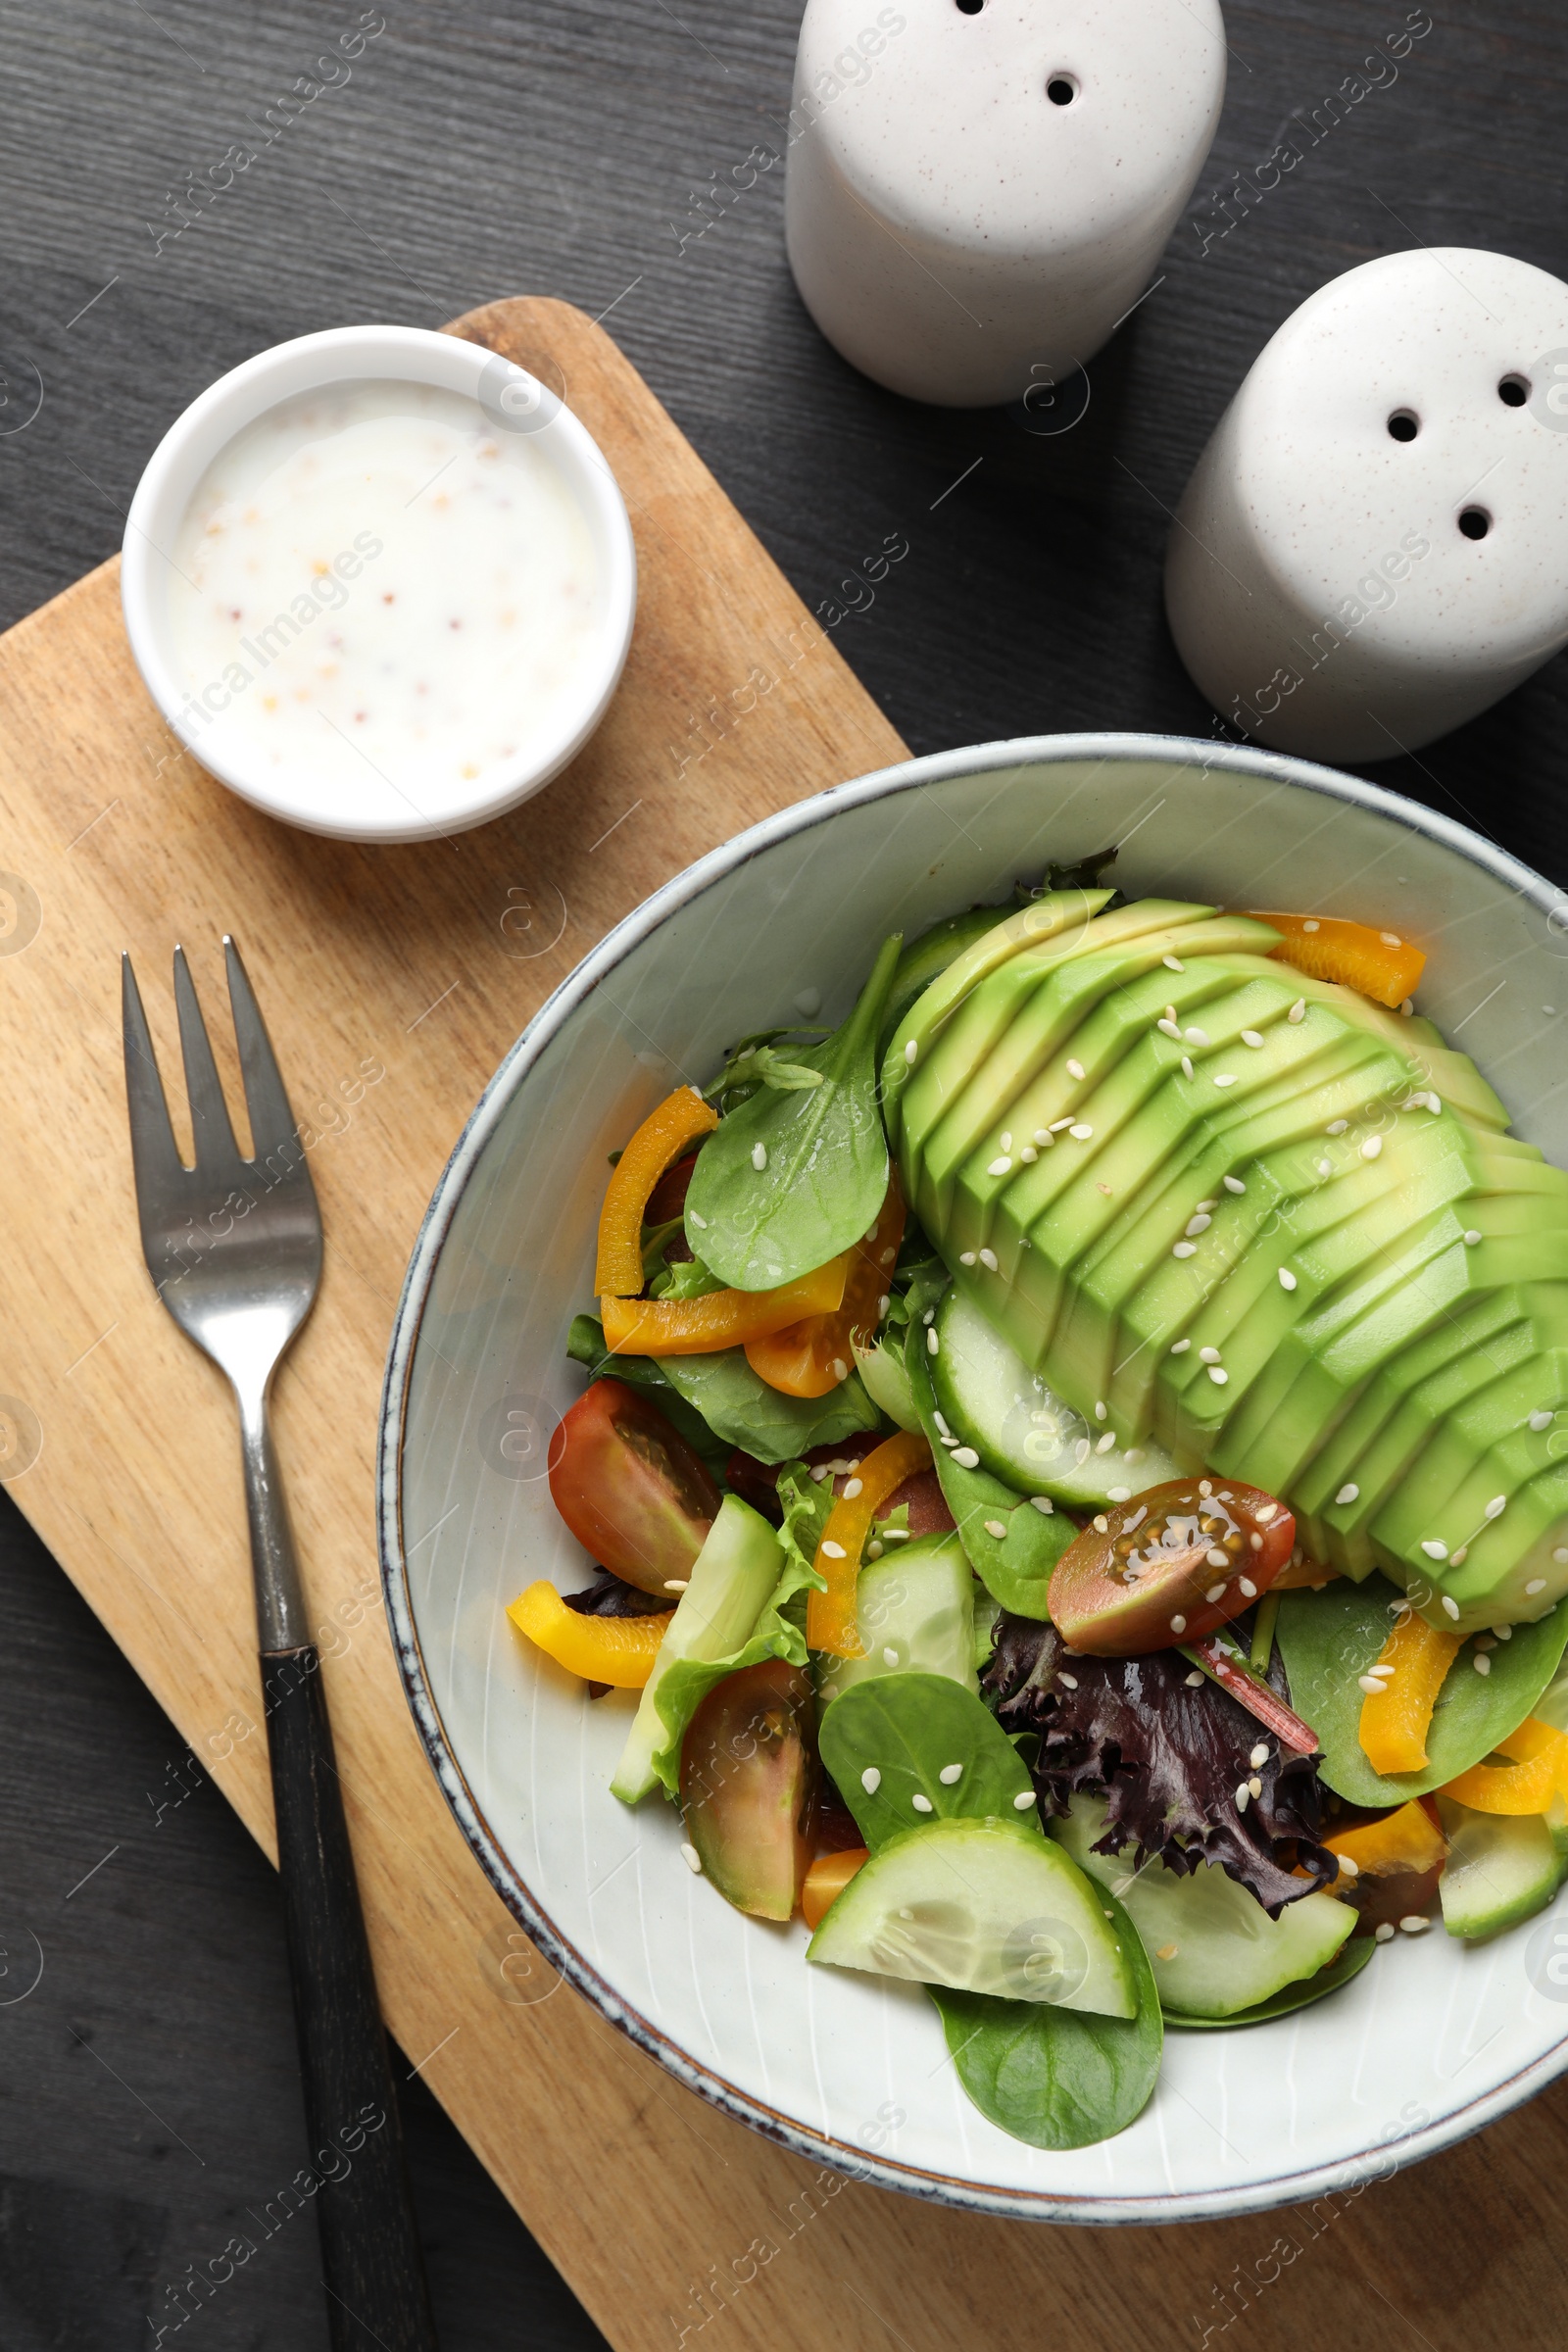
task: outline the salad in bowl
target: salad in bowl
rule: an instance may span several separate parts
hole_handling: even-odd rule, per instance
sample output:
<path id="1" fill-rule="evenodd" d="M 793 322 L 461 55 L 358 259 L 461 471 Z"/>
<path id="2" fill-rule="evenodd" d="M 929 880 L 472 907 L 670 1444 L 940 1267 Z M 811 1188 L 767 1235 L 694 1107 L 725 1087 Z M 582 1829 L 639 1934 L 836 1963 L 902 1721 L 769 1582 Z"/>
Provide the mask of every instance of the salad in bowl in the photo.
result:
<path id="1" fill-rule="evenodd" d="M 1039 2150 L 1080 2149 L 1132 2126 L 1155 2091 L 1166 2034 L 1236 2032 L 1334 1997 L 1392 1942 L 1432 1934 L 1478 1945 L 1549 1906 L 1568 1870 L 1568 1176 L 1520 1139 L 1482 1071 L 1412 1006 L 1427 957 L 1393 927 L 1117 890 L 1114 851 L 883 942 L 839 1028 L 782 1025 L 743 1037 L 625 1132 L 601 1169 L 595 1281 L 566 1344 L 587 1381 L 549 1441 L 550 1501 L 596 1568 L 578 1592 L 538 1577 L 510 1605 L 516 1640 L 576 1680 L 586 1708 L 616 1689 L 638 1694 L 608 1788 L 621 1807 L 674 1807 L 688 1869 L 757 1926 L 805 1919 L 802 1967 L 925 1988 L 963 2091 L 993 2126 Z"/>

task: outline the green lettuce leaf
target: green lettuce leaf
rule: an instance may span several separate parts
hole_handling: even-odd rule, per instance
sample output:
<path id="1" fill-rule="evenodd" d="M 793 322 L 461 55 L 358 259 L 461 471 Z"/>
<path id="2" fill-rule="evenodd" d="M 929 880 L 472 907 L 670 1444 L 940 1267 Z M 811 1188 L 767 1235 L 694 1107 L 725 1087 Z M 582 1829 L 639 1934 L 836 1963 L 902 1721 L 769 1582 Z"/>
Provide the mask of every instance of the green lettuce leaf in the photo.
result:
<path id="1" fill-rule="evenodd" d="M 881 1419 L 856 1372 L 822 1398 L 799 1398 L 770 1388 L 752 1368 L 741 1348 L 710 1354 L 657 1359 L 661 1375 L 696 1412 L 712 1435 L 769 1464 L 796 1460 L 809 1448 L 878 1428 Z M 626 1358 L 616 1358 L 605 1367 L 622 1378 Z"/>

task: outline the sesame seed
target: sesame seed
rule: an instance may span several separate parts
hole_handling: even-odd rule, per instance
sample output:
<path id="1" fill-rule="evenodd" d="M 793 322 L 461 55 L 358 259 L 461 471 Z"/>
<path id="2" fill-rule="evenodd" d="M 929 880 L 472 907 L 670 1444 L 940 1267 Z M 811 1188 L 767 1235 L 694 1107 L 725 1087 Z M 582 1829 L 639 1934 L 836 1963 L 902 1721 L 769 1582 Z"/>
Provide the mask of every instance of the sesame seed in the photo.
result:
<path id="1" fill-rule="evenodd" d="M 877 1313 L 879 1322 L 886 1319 L 891 1307 L 891 1294 L 881 1294 L 878 1298 Z"/>
<path id="2" fill-rule="evenodd" d="M 1368 1161 L 1374 1160 L 1382 1153 L 1383 1140 L 1380 1135 L 1373 1135 L 1365 1140 L 1360 1147 L 1361 1156 Z"/>
<path id="3" fill-rule="evenodd" d="M 1097 1400 L 1094 1407 L 1095 1419 L 1104 1422 L 1107 1409 L 1104 1400 Z"/>
<path id="4" fill-rule="evenodd" d="M 918 1051 L 917 1041 L 911 1039 L 905 1044 L 904 1054 L 906 1064 L 912 1067 L 917 1058 Z"/>
<path id="5" fill-rule="evenodd" d="M 668 1592 L 683 1592 L 687 1590 L 689 1585 L 690 1579 L 664 1579 L 663 1589 Z"/>
<path id="6" fill-rule="evenodd" d="M 1306 920 L 1303 924 L 1303 931 L 1308 934 L 1315 934 L 1321 926 L 1316 918 Z"/>
<path id="7" fill-rule="evenodd" d="M 1156 1949 L 1155 1957 L 1162 1961 L 1168 1961 L 1177 1956 L 1179 1947 L 1172 1941 Z"/>
<path id="8" fill-rule="evenodd" d="M 1235 1802 L 1238 1812 L 1245 1812 L 1250 1797 L 1250 1789 L 1249 1784 L 1244 1782 L 1238 1785 L 1235 1794 Z"/>
<path id="9" fill-rule="evenodd" d="M 701 1230 L 707 1230 L 708 1222 L 701 1214 L 693 1209 L 688 1208 L 686 1214 L 688 1222 Z"/>
<path id="10" fill-rule="evenodd" d="M 1329 1123 L 1325 1131 L 1329 1136 L 1337 1136 L 1347 1132 L 1348 1125 L 1348 1120 L 1342 1117 Z"/>
<path id="11" fill-rule="evenodd" d="M 960 1264 L 966 1266 L 973 1266 L 976 1262 L 976 1252 L 970 1250 L 969 1251 L 960 1252 L 959 1260 Z"/>
<path id="12" fill-rule="evenodd" d="M 1093 1520 L 1093 1524 L 1097 1531 L 1102 1534 L 1108 1533 L 1108 1522 L 1104 1514 L 1096 1514 Z"/>
<path id="13" fill-rule="evenodd" d="M 998 1271 L 998 1259 L 995 1252 L 988 1248 L 983 1248 L 979 1252 L 979 1262 L 988 1270 L 994 1272 Z"/>
<path id="14" fill-rule="evenodd" d="M 911 1798 L 911 1806 L 917 1812 L 924 1814 L 932 1813 L 934 1808 L 931 1800 L 921 1792 L 915 1791 Z"/>
<path id="15" fill-rule="evenodd" d="M 1483 1236 L 1480 1230 L 1472 1228 L 1465 1231 L 1463 1235 L 1464 1244 L 1468 1247 L 1476 1247 L 1481 1243 Z"/>
<path id="16" fill-rule="evenodd" d="M 853 1499 L 863 1491 L 863 1482 L 858 1477 L 852 1477 L 847 1482 L 843 1491 L 843 1499 Z"/>
<path id="17" fill-rule="evenodd" d="M 1282 1267 L 1278 1269 L 1278 1279 L 1282 1288 L 1289 1292 L 1294 1292 L 1298 1286 L 1298 1277 L 1288 1268 Z"/>
<path id="18" fill-rule="evenodd" d="M 1205 1680 L 1204 1675 L 1200 1671 L 1194 1670 L 1185 1678 L 1186 1688 L 1200 1688 Z"/>
<path id="19" fill-rule="evenodd" d="M 752 1165 L 756 1171 L 760 1172 L 764 1170 L 767 1164 L 767 1153 L 765 1145 L 760 1142 L 754 1146 L 751 1155 Z"/>
<path id="20" fill-rule="evenodd" d="M 1248 1785 L 1250 1796 L 1255 1799 L 1260 1798 L 1262 1793 L 1262 1783 L 1260 1778 L 1254 1775 L 1250 1780 Z"/>
<path id="21" fill-rule="evenodd" d="M 1226 1589 L 1226 1584 L 1223 1580 L 1205 1592 L 1205 1600 L 1210 1604 L 1218 1602 L 1224 1595 Z"/>
<path id="22" fill-rule="evenodd" d="M 1201 1200 L 1195 1204 L 1195 1213 L 1205 1213 L 1213 1210 L 1217 1204 L 1215 1199 L 1209 1198 Z"/>
<path id="23" fill-rule="evenodd" d="M 695 1875 L 700 1875 L 702 1871 L 702 1861 L 697 1849 L 689 1843 L 683 1842 L 680 1847 L 682 1857 L 690 1871 Z"/>
<path id="24" fill-rule="evenodd" d="M 1483 1652 L 1478 1652 L 1472 1656 L 1472 1664 L 1476 1672 L 1483 1675 L 1490 1674 L 1492 1662 L 1490 1655 Z"/>
<path id="25" fill-rule="evenodd" d="M 1048 1133 L 1053 1137 L 1063 1130 L 1070 1128 L 1074 1123 L 1072 1114 L 1068 1114 L 1051 1123 Z"/>
<path id="26" fill-rule="evenodd" d="M 1238 1580 L 1239 1584 L 1239 1589 L 1244 1597 L 1250 1600 L 1255 1598 L 1257 1593 L 1257 1589 L 1254 1583 L 1249 1578 L 1244 1576 Z"/>
<path id="27" fill-rule="evenodd" d="M 1226 1088 L 1236 1083 L 1235 1075 L 1231 1073 L 1219 1073 L 1214 1076 L 1213 1082 L 1216 1088 Z"/>
<path id="28" fill-rule="evenodd" d="M 933 1415 L 934 1423 L 945 1442 L 951 1437 L 951 1429 L 943 1414 L 940 1410 L 936 1410 Z"/>
<path id="29" fill-rule="evenodd" d="M 1075 1690 L 1079 1688 L 1078 1679 L 1070 1674 L 1060 1671 L 1057 1678 L 1063 1686 L 1071 1690 Z"/>
<path id="30" fill-rule="evenodd" d="M 1208 1497 L 1213 1494 L 1212 1482 L 1205 1478 L 1200 1481 L 1199 1492 L 1201 1496 Z"/>
<path id="31" fill-rule="evenodd" d="M 1513 1628 L 1510 1624 L 1494 1625 L 1491 1630 L 1494 1636 L 1500 1641 L 1506 1641 L 1512 1638 Z"/>
<path id="32" fill-rule="evenodd" d="M 875 1794 L 880 1786 L 882 1776 L 878 1767 L 868 1766 L 862 1770 L 860 1777 L 862 1788 L 867 1794 Z"/>
<path id="33" fill-rule="evenodd" d="M 1353 1482 L 1348 1482 L 1340 1488 L 1335 1496 L 1336 1505 L 1346 1506 L 1354 1502 L 1359 1498 L 1360 1491 L 1358 1485 Z"/>
<path id="34" fill-rule="evenodd" d="M 1010 1132 L 1004 1132 L 1000 1138 L 1000 1148 L 1004 1152 L 1009 1152 L 1012 1148 L 1012 1137 Z"/>
<path id="35" fill-rule="evenodd" d="M 1528 1581 L 1524 1589 L 1527 1595 L 1534 1596 L 1545 1589 L 1545 1580 L 1540 1578 Z"/>
<path id="36" fill-rule="evenodd" d="M 1033 1164 L 1038 1161 L 1039 1153 L 1037 1149 L 1032 1145 L 1028 1145 L 1021 1148 L 1018 1155 L 1020 1160 L 1024 1164 Z"/>
<path id="37" fill-rule="evenodd" d="M 1507 1506 L 1507 1494 L 1498 1494 L 1488 1501 L 1485 1507 L 1484 1516 L 1490 1521 L 1499 1516 Z"/>
<path id="38" fill-rule="evenodd" d="M 1170 1619 L 1170 1630 L 1179 1636 L 1186 1631 L 1186 1620 L 1185 1616 L 1177 1614 Z"/>
<path id="39" fill-rule="evenodd" d="M 1169 954 L 1162 956 L 1162 963 L 1168 968 L 1179 973 L 1184 972 L 1185 966 L 1177 957 Z"/>
<path id="40" fill-rule="evenodd" d="M 896 1249 L 890 1246 L 884 1249 L 880 1255 L 880 1263 L 884 1266 L 891 1266 L 896 1262 L 897 1252 Z"/>
<path id="41" fill-rule="evenodd" d="M 1431 1923 L 1426 1916 L 1411 1914 L 1401 1918 L 1398 1924 L 1401 1932 L 1411 1936 L 1422 1934 L 1429 1930 Z"/>
<path id="42" fill-rule="evenodd" d="M 827 1558 L 843 1560 L 847 1555 L 845 1546 L 834 1541 L 824 1539 L 819 1548 Z"/>
<path id="43" fill-rule="evenodd" d="M 987 1173 L 994 1177 L 1000 1177 L 1010 1173 L 1013 1165 L 1012 1159 L 1008 1154 L 1003 1153 L 994 1158 L 988 1167 Z"/>
<path id="44" fill-rule="evenodd" d="M 1223 1179 L 1224 1188 L 1235 1195 L 1244 1195 L 1246 1190 L 1245 1182 L 1231 1175 L 1227 1174 Z"/>
<path id="45" fill-rule="evenodd" d="M 1005 1523 L 993 1519 L 987 1519 L 983 1524 L 985 1532 L 996 1541 L 1004 1541 L 1007 1532 Z"/>
<path id="46" fill-rule="evenodd" d="M 1340 1873 L 1353 1880 L 1360 1875 L 1359 1864 L 1350 1855 L 1338 1855 Z"/>
<path id="47" fill-rule="evenodd" d="M 1029 1497 L 1032 1506 L 1044 1515 L 1053 1515 L 1054 1511 L 1054 1505 L 1052 1497 L 1041 1495 Z"/>
<path id="48" fill-rule="evenodd" d="M 1316 1172 L 1322 1177 L 1328 1178 L 1333 1173 L 1332 1162 L 1325 1157 L 1317 1163 Z"/>
<path id="49" fill-rule="evenodd" d="M 1209 1377 L 1212 1383 L 1219 1386 L 1227 1385 L 1229 1374 L 1222 1366 L 1216 1364 L 1207 1367 Z"/>
<path id="50" fill-rule="evenodd" d="M 927 1328 L 927 1344 L 928 1351 L 933 1357 L 940 1352 L 940 1344 L 938 1335 L 934 1328 Z"/>
<path id="51" fill-rule="evenodd" d="M 1184 1076 L 1189 1080 L 1194 1079 L 1194 1067 L 1190 1056 L 1184 1055 L 1181 1062 L 1181 1068 Z"/>
<path id="52" fill-rule="evenodd" d="M 1191 1348 L 1192 1343 L 1190 1338 L 1183 1338 L 1172 1344 L 1169 1352 L 1174 1355 L 1184 1353 Z"/>
<path id="53" fill-rule="evenodd" d="M 836 1382 L 843 1383 L 848 1377 L 848 1366 L 844 1359 L 836 1357 L 832 1359 L 831 1368 Z"/>
<path id="54" fill-rule="evenodd" d="M 1083 1080 L 1086 1074 L 1084 1067 L 1081 1062 L 1074 1058 L 1069 1058 L 1065 1065 L 1069 1075 L 1076 1080 Z"/>
<path id="55" fill-rule="evenodd" d="M 1390 1923 L 1383 1922 L 1374 1931 L 1374 1941 L 1384 1943 L 1393 1939 L 1396 1931 Z"/>
<path id="56" fill-rule="evenodd" d="M 1559 1547 L 1553 1550 L 1552 1557 L 1555 1564 L 1560 1565 L 1568 1565 L 1568 1547 Z"/>
<path id="57" fill-rule="evenodd" d="M 1221 1352 L 1218 1348 L 1208 1346 L 1200 1348 L 1200 1360 L 1206 1364 L 1218 1363 L 1221 1359 Z"/>
<path id="58" fill-rule="evenodd" d="M 1550 1427 L 1555 1416 L 1551 1411 L 1542 1410 L 1532 1413 L 1529 1417 L 1529 1428 L 1539 1434 Z"/>
<path id="59" fill-rule="evenodd" d="M 1014 1809 L 1020 1811 L 1026 1810 L 1032 1807 L 1036 1802 L 1033 1790 L 1024 1790 L 1017 1793 L 1012 1801 Z"/>
<path id="60" fill-rule="evenodd" d="M 1156 1024 L 1157 1029 L 1172 1039 L 1179 1042 L 1181 1035 L 1180 1028 L 1172 1018 L 1160 1019 Z"/>
<path id="61" fill-rule="evenodd" d="M 1445 1611 L 1451 1619 L 1455 1620 L 1459 1617 L 1460 1611 L 1457 1602 L 1449 1595 L 1443 1595 L 1442 1604 Z"/>
<path id="62" fill-rule="evenodd" d="M 1293 1024 L 1298 1024 L 1303 1020 L 1306 1008 L 1304 999 L 1298 999 L 1289 1009 L 1286 1016 L 1288 1021 Z"/>
<path id="63" fill-rule="evenodd" d="M 968 1470 L 973 1470 L 979 1466 L 979 1456 L 977 1450 L 971 1446 L 961 1445 L 953 1448 L 951 1457 L 956 1466 Z"/>
<path id="64" fill-rule="evenodd" d="M 1085 1123 L 1075 1123 L 1070 1126 L 1068 1131 L 1073 1140 L 1082 1142 L 1092 1139 L 1094 1132 L 1093 1126 Z"/>
<path id="65" fill-rule="evenodd" d="M 1245 1029 L 1240 1033 L 1242 1042 L 1251 1049 L 1260 1049 L 1264 1043 L 1264 1039 L 1260 1033 L 1251 1029 Z"/>
<path id="66" fill-rule="evenodd" d="M 1278 1513 L 1279 1505 L 1272 1500 L 1258 1506 L 1253 1515 L 1259 1525 L 1267 1525 Z"/>
<path id="67" fill-rule="evenodd" d="M 1254 1531 L 1249 1537 L 1250 1547 L 1255 1551 L 1260 1551 L 1263 1546 L 1263 1537 L 1258 1533 Z"/>
<path id="68" fill-rule="evenodd" d="M 1193 1025 L 1186 1028 L 1185 1035 L 1188 1042 L 1200 1048 L 1207 1048 L 1211 1042 L 1207 1033 L 1200 1026 Z"/>
<path id="69" fill-rule="evenodd" d="M 1447 1545 L 1440 1540 L 1430 1539 L 1422 1541 L 1421 1547 L 1428 1557 L 1440 1561 L 1447 1558 Z"/>
<path id="70" fill-rule="evenodd" d="M 1115 1440 L 1114 1433 L 1107 1431 L 1097 1441 L 1094 1449 L 1097 1455 L 1102 1455 L 1115 1449 Z"/>
<path id="71" fill-rule="evenodd" d="M 951 1786 L 956 1783 L 961 1776 L 964 1768 L 961 1762 L 955 1762 L 940 1769 L 939 1780 L 943 1785 Z"/>
<path id="72" fill-rule="evenodd" d="M 1250 1752 L 1250 1764 L 1255 1769 L 1264 1765 L 1268 1761 L 1269 1749 L 1266 1740 L 1256 1744 Z"/>
<path id="73" fill-rule="evenodd" d="M 1132 1490 L 1127 1486 L 1116 1486 L 1107 1489 L 1108 1499 L 1114 1503 L 1121 1503 L 1131 1498 Z"/>
<path id="74" fill-rule="evenodd" d="M 1380 938 L 1383 944 L 1392 948 L 1398 948 L 1403 944 L 1400 937 L 1388 931 L 1380 932 Z"/>
<path id="75" fill-rule="evenodd" d="M 1211 1217 L 1205 1213 L 1197 1213 L 1189 1221 L 1185 1229 L 1188 1238 L 1193 1238 L 1207 1230 L 1211 1223 Z"/>
<path id="76" fill-rule="evenodd" d="M 1184 1240 L 1174 1245 L 1172 1251 L 1173 1258 L 1184 1259 L 1190 1257 L 1196 1253 L 1196 1244 Z"/>

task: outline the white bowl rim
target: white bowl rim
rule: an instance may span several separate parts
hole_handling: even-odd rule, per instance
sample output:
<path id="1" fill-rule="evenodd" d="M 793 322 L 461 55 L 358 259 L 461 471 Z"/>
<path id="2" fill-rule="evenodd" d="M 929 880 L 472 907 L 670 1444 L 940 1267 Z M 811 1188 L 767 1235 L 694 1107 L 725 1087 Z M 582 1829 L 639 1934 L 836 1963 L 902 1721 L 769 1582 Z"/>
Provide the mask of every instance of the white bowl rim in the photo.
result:
<path id="1" fill-rule="evenodd" d="M 547 1959 L 607 2020 L 687 2087 L 792 2152 L 876 2185 L 997 2217 L 1089 2226 L 1149 2225 L 1234 2217 L 1365 2185 L 1387 2162 L 1417 2162 L 1465 2139 L 1535 2095 L 1568 2068 L 1568 2036 L 1496 2086 L 1443 2118 L 1357 2157 L 1282 2173 L 1228 2189 L 1122 2196 L 1075 2196 L 980 2183 L 847 2146 L 771 2107 L 692 2057 L 618 1994 L 560 1930 L 510 1861 L 448 1743 L 423 1667 L 409 1591 L 401 1524 L 400 1463 L 410 1379 L 418 1332 L 442 1248 L 465 1188 L 498 1121 L 535 1061 L 564 1022 L 631 950 L 666 919 L 771 846 L 867 802 L 998 769 L 1095 759 L 1191 760 L 1305 790 L 1378 812 L 1458 854 L 1545 913 L 1568 917 L 1568 895 L 1507 853 L 1453 820 L 1354 775 L 1254 747 L 1151 733 L 1084 732 L 1016 738 L 911 759 L 828 789 L 784 809 L 714 849 L 664 884 L 610 931 L 555 990 L 509 1051 L 464 1127 L 420 1225 L 394 1321 L 383 1391 L 377 1452 L 377 1536 L 383 1592 L 399 1670 L 425 1754 L 461 1829 L 494 1888 Z"/>
<path id="2" fill-rule="evenodd" d="M 272 406 L 312 386 L 353 380 L 410 381 L 473 393 L 485 368 L 506 355 L 445 331 L 394 324 L 368 323 L 319 330 L 268 347 L 235 366 L 205 388 L 169 426 L 144 467 L 127 513 L 122 550 L 121 593 L 127 637 L 142 679 L 171 731 L 230 790 L 273 818 L 328 837 L 386 844 L 410 843 L 470 829 L 513 809 L 560 773 L 593 734 L 609 708 L 629 653 L 637 601 L 637 554 L 626 508 L 609 461 L 582 422 L 562 399 L 548 425 L 563 473 L 585 504 L 604 563 L 604 611 L 594 662 L 584 674 L 580 698 L 556 730 L 497 782 L 492 774 L 481 796 L 452 801 L 438 817 L 349 827 L 306 815 L 277 797 L 264 774 L 179 720 L 189 702 L 166 656 L 154 588 L 154 565 L 164 561 L 165 509 L 177 497 L 181 511 L 220 448 Z M 559 396 L 518 366 L 516 376 L 553 401 Z M 189 454 L 194 444 L 204 454 L 192 468 Z"/>

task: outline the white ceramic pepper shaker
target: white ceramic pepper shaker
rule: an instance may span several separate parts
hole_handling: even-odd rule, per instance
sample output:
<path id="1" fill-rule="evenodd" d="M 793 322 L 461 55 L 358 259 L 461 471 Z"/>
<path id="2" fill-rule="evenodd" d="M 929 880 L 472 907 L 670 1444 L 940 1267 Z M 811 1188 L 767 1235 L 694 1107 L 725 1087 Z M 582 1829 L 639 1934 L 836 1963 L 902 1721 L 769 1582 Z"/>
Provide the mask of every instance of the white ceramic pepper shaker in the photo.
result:
<path id="1" fill-rule="evenodd" d="M 1254 364 L 1203 453 L 1181 502 L 1165 564 L 1166 606 L 1176 644 L 1195 682 L 1231 723 L 1273 748 L 1326 760 L 1371 761 L 1417 749 L 1486 710 L 1568 643 L 1568 286 L 1532 265 L 1475 249 L 1419 249 L 1366 263 L 1324 286 L 1286 320 Z"/>
<path id="2" fill-rule="evenodd" d="M 1224 94 L 1226 52 L 1218 0 L 909 0 L 877 9 L 873 0 L 808 0 L 797 58 L 786 177 L 786 244 L 799 291 L 821 331 L 852 364 L 897 393 L 947 406 L 1002 405 L 1085 365 L 1144 293 L 1211 145 Z"/>

